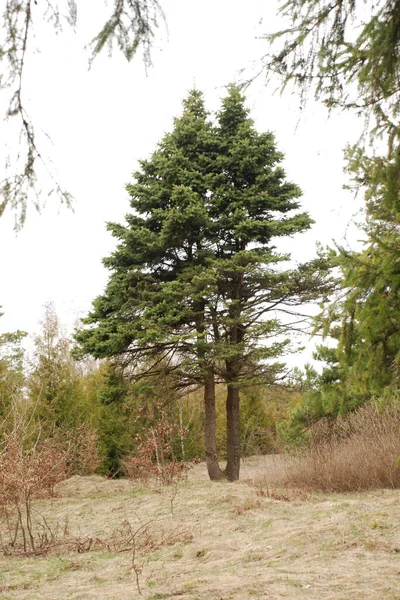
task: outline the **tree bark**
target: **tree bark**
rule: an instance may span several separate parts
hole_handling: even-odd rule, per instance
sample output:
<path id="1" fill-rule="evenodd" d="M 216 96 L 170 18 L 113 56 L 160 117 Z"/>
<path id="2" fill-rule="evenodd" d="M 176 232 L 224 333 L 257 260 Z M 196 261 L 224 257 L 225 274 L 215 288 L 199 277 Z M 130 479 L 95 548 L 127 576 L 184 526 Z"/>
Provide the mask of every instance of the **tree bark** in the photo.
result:
<path id="1" fill-rule="evenodd" d="M 225 471 L 228 481 L 235 481 L 239 479 L 241 450 L 240 445 L 240 389 L 238 384 L 243 358 L 240 351 L 240 345 L 243 339 L 244 331 L 240 319 L 241 315 L 240 292 L 243 280 L 242 274 L 238 274 L 235 283 L 237 288 L 233 290 L 233 299 L 236 301 L 231 303 L 229 310 L 229 315 L 232 324 L 229 329 L 229 343 L 233 351 L 232 357 L 226 360 L 227 393 L 226 406 L 227 430 L 227 465 Z"/>
<path id="2" fill-rule="evenodd" d="M 215 383 L 213 373 L 209 373 L 206 379 L 204 387 L 204 412 L 205 416 L 204 425 L 205 451 L 207 468 L 209 476 L 212 481 L 219 481 L 226 478 L 226 474 L 220 467 L 218 461 L 216 442 L 216 418 L 215 395 Z"/>
<path id="3" fill-rule="evenodd" d="M 198 335 L 198 340 L 197 355 L 199 362 L 203 367 L 204 385 L 204 438 L 206 462 L 209 477 L 213 481 L 218 481 L 226 478 L 225 472 L 219 467 L 216 443 L 216 417 L 215 394 L 215 379 L 213 370 L 206 362 L 205 358 L 204 335 L 205 330 L 204 315 L 205 303 L 204 299 L 197 303 L 195 309 L 198 314 L 196 328 Z"/>
<path id="4" fill-rule="evenodd" d="M 226 476 L 229 481 L 235 481 L 239 479 L 240 465 L 240 397 L 239 388 L 228 384 L 226 405 L 227 427 L 227 465 L 225 471 Z"/>

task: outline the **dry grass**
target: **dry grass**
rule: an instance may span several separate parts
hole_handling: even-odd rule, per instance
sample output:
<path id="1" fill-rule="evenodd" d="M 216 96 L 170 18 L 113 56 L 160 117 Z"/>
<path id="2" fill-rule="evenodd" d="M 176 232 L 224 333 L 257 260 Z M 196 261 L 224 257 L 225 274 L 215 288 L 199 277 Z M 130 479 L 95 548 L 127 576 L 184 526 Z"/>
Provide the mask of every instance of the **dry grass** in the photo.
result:
<path id="1" fill-rule="evenodd" d="M 286 474 L 286 482 L 292 486 L 321 491 L 332 492 L 358 491 L 385 488 L 393 489 L 400 488 L 400 469 L 399 465 L 400 449 L 400 409 L 387 407 L 380 415 L 374 403 L 364 406 L 345 420 L 339 420 L 332 429 L 322 421 L 312 432 L 312 441 L 309 449 L 297 457 Z"/>
<path id="2" fill-rule="evenodd" d="M 0 597 L 9 600 L 130 600 L 142 597 L 148 600 L 176 599 L 189 600 L 309 599 L 314 600 L 400 600 L 400 503 L 398 493 L 391 491 L 378 491 L 360 494 L 334 495 L 314 494 L 305 496 L 284 488 L 278 477 L 288 461 L 280 456 L 246 460 L 243 466 L 244 481 L 236 483 L 212 483 L 206 480 L 204 465 L 199 465 L 191 472 L 189 481 L 179 483 L 177 488 L 153 488 L 135 487 L 127 481 L 112 481 L 96 477 L 74 477 L 56 487 L 57 497 L 40 501 L 37 507 L 52 526 L 59 522 L 61 535 L 67 540 L 99 540 L 104 544 L 93 550 L 61 547 L 51 555 L 35 557 L 0 557 Z M 262 486 L 248 485 L 262 479 Z M 142 596 L 138 593 L 138 580 Z M 289 496 L 281 499 L 278 494 Z"/>

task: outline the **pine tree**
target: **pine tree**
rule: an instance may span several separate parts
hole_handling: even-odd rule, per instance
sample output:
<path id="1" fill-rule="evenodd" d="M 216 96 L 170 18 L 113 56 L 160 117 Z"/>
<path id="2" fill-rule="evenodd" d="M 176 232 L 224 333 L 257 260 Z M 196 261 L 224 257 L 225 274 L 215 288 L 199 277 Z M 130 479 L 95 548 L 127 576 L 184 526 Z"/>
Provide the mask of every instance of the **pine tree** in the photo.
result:
<path id="1" fill-rule="evenodd" d="M 324 0 L 288 0 L 280 9 L 290 21 L 289 27 L 268 37 L 274 50 L 266 60 L 267 66 L 282 77 L 284 86 L 291 81 L 299 88 L 304 100 L 310 89 L 329 109 L 341 107 L 365 118 L 364 134 L 356 145 L 347 149 L 347 168 L 356 189 L 365 195 L 365 243 L 362 251 L 356 252 L 339 247 L 337 263 L 342 273 L 342 292 L 338 301 L 327 308 L 322 328 L 331 333 L 338 343 L 333 371 L 338 376 L 330 387 L 323 383 L 321 390 L 324 407 L 330 405 L 345 411 L 373 396 L 379 395 L 386 389 L 397 390 L 399 386 L 400 342 L 400 286 L 399 282 L 400 264 L 399 230 L 400 226 L 400 87 L 400 4 L 398 0 L 331 2 Z M 330 367 L 325 372 L 329 379 Z"/>
<path id="2" fill-rule="evenodd" d="M 337 262 L 342 272 L 343 292 L 339 300 L 327 309 L 325 323 L 329 332 L 337 332 L 338 346 L 336 354 L 341 373 L 339 391 L 350 404 L 349 408 L 372 397 L 382 394 L 385 388 L 398 389 L 400 382 L 400 180 L 400 152 L 395 153 L 391 158 L 385 160 L 380 157 L 367 159 L 361 151 L 351 155 L 350 166 L 354 177 L 364 185 L 366 205 L 365 246 L 361 252 L 352 252 L 340 247 Z"/>
<path id="3" fill-rule="evenodd" d="M 127 216 L 127 226 L 110 224 L 109 228 L 119 241 L 116 251 L 104 262 L 112 271 L 106 292 L 95 301 L 93 311 L 84 322 L 89 326 L 75 336 L 83 351 L 98 357 L 120 356 L 138 378 L 155 374 L 159 367 L 176 378 L 177 386 L 203 385 L 205 410 L 205 449 L 209 474 L 212 479 L 227 478 L 232 481 L 239 477 L 240 453 L 240 387 L 257 382 L 273 382 L 283 367 L 275 361 L 290 345 L 288 333 L 298 319 L 298 306 L 329 292 L 332 286 L 326 260 L 320 257 L 295 269 L 284 269 L 288 256 L 275 252 L 272 239 L 308 230 L 312 222 L 307 214 L 298 212 L 301 191 L 296 185 L 287 181 L 281 165 L 283 155 L 277 151 L 273 134 L 257 132 L 245 106 L 244 98 L 235 86 L 230 86 L 214 125 L 210 122 L 200 93 L 194 89 L 184 103 L 183 115 L 175 121 L 173 132 L 166 135 L 149 161 L 141 161 L 134 183 L 127 186 L 134 212 Z M 215 381 L 223 381 L 227 387 L 227 467 L 223 472 L 218 465 L 215 437 Z M 279 318 L 279 310 L 291 317 L 290 321 Z"/>

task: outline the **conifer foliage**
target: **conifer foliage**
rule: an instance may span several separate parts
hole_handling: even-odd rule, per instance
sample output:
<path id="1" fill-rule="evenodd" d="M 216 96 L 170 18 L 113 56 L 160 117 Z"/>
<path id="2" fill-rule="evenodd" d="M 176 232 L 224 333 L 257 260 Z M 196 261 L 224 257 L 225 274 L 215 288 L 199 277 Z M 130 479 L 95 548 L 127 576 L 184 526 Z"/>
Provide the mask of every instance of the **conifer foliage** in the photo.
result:
<path id="1" fill-rule="evenodd" d="M 92 311 L 84 321 L 87 327 L 75 335 L 81 352 L 99 357 L 118 357 L 135 379 L 166 372 L 175 379 L 177 387 L 204 386 L 205 448 L 210 479 L 239 478 L 240 450 L 239 400 L 241 386 L 262 382 L 273 383 L 283 368 L 276 360 L 290 346 L 289 333 L 299 325 L 298 305 L 329 293 L 332 284 L 326 259 L 320 257 L 295 269 L 287 269 L 288 256 L 280 254 L 274 248 L 273 239 L 306 231 L 313 223 L 308 214 L 299 210 L 300 188 L 287 180 L 282 166 L 283 154 L 278 151 L 273 133 L 257 133 L 238 87 L 230 86 L 214 122 L 208 117 L 200 91 L 193 90 L 184 102 L 182 117 L 175 119 L 173 131 L 164 137 L 151 157 L 141 161 L 133 182 L 127 186 L 132 212 L 127 216 L 125 225 L 109 224 L 109 229 L 119 242 L 115 252 L 104 261 L 111 273 L 105 293 L 95 300 Z M 215 382 L 227 384 L 227 467 L 223 472 L 218 465 L 215 437 Z"/>
<path id="2" fill-rule="evenodd" d="M 347 169 L 355 189 L 364 195 L 365 202 L 363 234 L 364 246 L 361 251 L 339 248 L 337 263 L 342 273 L 342 292 L 335 302 L 326 307 L 320 323 L 322 331 L 337 341 L 336 348 L 320 348 L 317 357 L 329 363 L 322 375 L 319 392 L 311 394 L 311 412 L 307 395 L 304 409 L 299 410 L 313 420 L 321 416 L 347 412 L 369 399 L 378 396 L 395 397 L 399 393 L 400 373 L 400 133 L 400 0 L 347 0 L 290 0 L 281 3 L 280 11 L 288 21 L 289 26 L 265 37 L 272 43 L 270 54 L 265 57 L 265 67 L 282 77 L 282 87 L 294 82 L 304 101 L 310 91 L 330 109 L 340 107 L 364 118 L 364 130 L 356 144 L 346 150 Z"/>

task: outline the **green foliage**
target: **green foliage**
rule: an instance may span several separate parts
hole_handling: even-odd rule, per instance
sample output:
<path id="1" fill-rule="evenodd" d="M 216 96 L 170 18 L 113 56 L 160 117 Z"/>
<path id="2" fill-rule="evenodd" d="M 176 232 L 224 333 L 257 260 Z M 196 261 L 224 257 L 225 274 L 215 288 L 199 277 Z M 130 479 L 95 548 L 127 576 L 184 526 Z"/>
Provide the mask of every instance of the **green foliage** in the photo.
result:
<path id="1" fill-rule="evenodd" d="M 274 378 L 281 365 L 266 367 L 262 361 L 275 357 L 287 349 L 289 339 L 276 340 L 287 333 L 288 328 L 277 316 L 280 309 L 294 314 L 298 305 L 331 290 L 331 282 L 327 280 L 328 263 L 322 257 L 295 270 L 283 270 L 281 265 L 288 257 L 275 253 L 271 239 L 307 230 L 312 223 L 307 213 L 294 213 L 298 208 L 299 187 L 287 181 L 280 163 L 284 156 L 277 150 L 272 133 L 257 134 L 238 88 L 231 86 L 214 125 L 209 122 L 200 92 L 192 91 L 185 102 L 182 118 L 176 119 L 173 132 L 165 136 L 150 160 L 141 161 L 141 170 L 134 174 L 136 182 L 127 186 L 134 213 L 127 216 L 127 226 L 109 224 L 109 228 L 120 243 L 113 255 L 104 261 L 112 273 L 105 294 L 95 300 L 93 311 L 84 321 L 89 327 L 77 333 L 76 337 L 83 351 L 98 357 L 122 355 L 133 365 L 144 359 L 159 363 L 160 354 L 171 359 L 167 370 L 190 383 L 202 380 L 201 366 L 205 360 L 219 368 L 219 376 L 228 381 L 233 381 L 223 365 L 237 363 L 234 381 L 261 376 Z"/>
<path id="2" fill-rule="evenodd" d="M 92 42 L 93 58 L 102 51 L 106 45 L 111 52 L 114 42 L 125 57 L 129 61 L 135 56 L 139 47 L 142 46 L 146 65 L 151 65 L 150 53 L 152 40 L 154 35 L 154 30 L 157 28 L 160 17 L 164 17 L 160 4 L 157 0 L 128 0 L 124 2 L 117 0 L 114 4 L 112 13 Z"/>
<path id="3" fill-rule="evenodd" d="M 289 418 L 282 421 L 277 424 L 277 437 L 280 444 L 284 447 L 285 451 L 289 453 L 295 449 L 305 446 L 309 441 L 309 434 L 307 428 L 301 423 L 292 418 Z"/>
<path id="4" fill-rule="evenodd" d="M 128 456 L 134 453 L 136 446 L 135 438 L 145 425 L 147 420 L 139 421 L 142 399 L 140 395 L 136 393 L 126 377 L 110 364 L 105 364 L 102 383 L 98 393 L 98 400 L 100 404 L 98 431 L 99 435 L 100 451 L 102 458 L 101 472 L 115 476 L 120 474 L 122 461 Z"/>
<path id="5" fill-rule="evenodd" d="M 392 140 L 387 157 L 370 159 L 364 155 L 350 155 L 349 169 L 358 182 L 362 180 L 365 191 L 367 222 L 365 228 L 367 239 L 364 250 L 359 253 L 349 253 L 342 250 L 340 256 L 340 264 L 345 277 L 344 284 L 348 290 L 344 304 L 344 317 L 342 321 L 342 347 L 358 379 L 363 374 L 361 381 L 366 391 L 373 395 L 380 394 L 385 386 L 399 387 L 400 369 L 400 333 L 399 329 L 400 311 L 400 249 L 399 238 L 400 216 L 400 142 Z M 353 339 L 361 341 L 357 353 L 351 351 L 354 346 Z"/>
<path id="6" fill-rule="evenodd" d="M 281 10 L 290 22 L 289 28 L 268 37 L 273 45 L 283 43 L 267 60 L 268 65 L 282 76 L 284 85 L 291 81 L 299 85 L 304 99 L 310 89 L 329 107 L 344 107 L 366 117 L 365 140 L 374 145 L 379 139 L 379 151 L 371 152 L 361 143 L 346 150 L 347 167 L 354 189 L 364 193 L 366 223 L 363 229 L 365 236 L 364 248 L 357 252 L 338 247 L 336 262 L 342 274 L 342 291 L 333 304 L 325 307 L 316 327 L 335 341 L 331 346 L 318 348 L 317 357 L 327 362 L 315 389 L 305 393 L 298 407 L 293 410 L 290 422 L 294 427 L 306 426 L 323 416 L 334 417 L 352 410 L 370 398 L 396 394 L 399 388 L 400 358 L 400 247 L 399 243 L 400 187 L 400 130 L 398 126 L 400 111 L 399 77 L 400 73 L 400 3 L 396 0 L 334 2 L 303 0 L 299 2 L 287 0 Z"/>
<path id="7" fill-rule="evenodd" d="M 328 393 L 339 398 L 346 410 L 350 410 L 372 397 L 380 396 L 387 388 L 393 391 L 399 388 L 400 360 L 400 247 L 399 243 L 400 183 L 398 175 L 400 167 L 399 156 L 393 155 L 391 159 L 367 159 L 363 153 L 352 155 L 349 167 L 358 181 L 364 181 L 367 221 L 364 230 L 366 237 L 365 246 L 362 251 L 354 252 L 339 248 L 337 263 L 342 273 L 342 292 L 336 301 L 326 309 L 320 320 L 320 326 L 338 342 L 335 349 L 324 349 L 324 354 L 319 353 L 319 358 L 331 360 L 321 380 L 325 405 Z"/>
<path id="8" fill-rule="evenodd" d="M 209 120 L 200 91 L 193 90 L 185 101 L 182 116 L 175 120 L 173 131 L 164 137 L 150 159 L 141 161 L 133 183 L 127 186 L 132 212 L 126 218 L 126 225 L 109 224 L 108 228 L 119 241 L 116 251 L 103 262 L 112 271 L 105 293 L 95 300 L 92 311 L 84 321 L 87 327 L 76 334 L 81 355 L 90 354 L 98 358 L 117 357 L 120 363 L 129 367 L 132 379 L 167 376 L 179 389 L 205 383 L 211 376 L 227 384 L 231 403 L 227 408 L 227 428 L 235 440 L 237 461 L 239 444 L 238 410 L 232 408 L 232 402 L 238 404 L 240 386 L 263 382 L 273 383 L 283 366 L 275 359 L 290 348 L 290 334 L 302 320 L 297 308 L 303 303 L 326 296 L 334 285 L 329 275 L 330 261 L 323 255 L 295 269 L 288 269 L 285 263 L 290 257 L 276 253 L 273 243 L 275 238 L 302 232 L 313 224 L 307 213 L 298 213 L 300 188 L 286 179 L 282 166 L 283 154 L 277 150 L 273 133 L 257 133 L 245 104 L 245 100 L 237 87 L 230 85 L 214 124 Z M 228 424 L 234 414 L 236 423 Z M 230 439 L 228 434 L 228 459 Z"/>
<path id="9" fill-rule="evenodd" d="M 32 364 L 26 378 L 25 397 L 23 403 L 19 403 L 19 420 L 24 423 L 23 429 L 27 448 L 39 444 L 47 443 L 59 445 L 68 455 L 69 472 L 75 474 L 89 474 L 96 470 L 99 464 L 97 443 L 101 409 L 98 397 L 103 384 L 102 368 L 90 360 L 78 365 L 70 356 L 70 341 L 66 338 L 52 304 L 48 304 L 45 308 L 41 333 L 34 338 L 35 346 Z"/>
<path id="10" fill-rule="evenodd" d="M 241 429 L 240 433 L 242 452 L 244 456 L 260 454 L 265 454 L 276 450 L 275 437 L 275 425 L 273 417 L 268 411 L 263 392 L 263 388 L 261 386 L 249 389 L 244 389 L 241 398 Z"/>
<path id="11" fill-rule="evenodd" d="M 35 337 L 34 362 L 27 383 L 28 394 L 35 417 L 40 421 L 42 431 L 44 436 L 52 435 L 55 429 L 62 429 L 64 432 L 75 428 L 84 420 L 83 407 L 81 403 L 81 376 L 76 365 L 70 356 L 70 343 L 63 333 L 53 305 L 48 304 L 45 308 L 41 334 Z"/>
<path id="12" fill-rule="evenodd" d="M 319 346 L 314 358 L 324 361 L 326 365 L 319 376 L 315 378 L 311 389 L 305 391 L 301 400 L 291 412 L 289 421 L 281 427 L 281 440 L 289 443 L 303 440 L 306 428 L 323 417 L 334 418 L 345 415 L 371 399 L 395 397 L 399 393 L 400 335 L 398 325 L 400 321 L 399 286 L 399 271 L 400 257 L 398 239 L 394 228 L 386 222 L 382 227 L 374 226 L 374 238 L 368 244 L 366 249 L 359 253 L 341 251 L 337 257 L 343 276 L 343 292 L 337 302 L 328 306 L 325 315 L 321 317 L 319 325 L 334 339 L 335 347 Z"/>
<path id="13" fill-rule="evenodd" d="M 400 113 L 400 97 L 398 87 L 400 71 L 400 5 L 398 0 L 382 0 L 374 1 L 349 0 L 344 2 L 340 0 L 287 0 L 282 2 L 280 12 L 289 24 L 284 30 L 265 36 L 272 45 L 272 51 L 264 57 L 265 68 L 281 75 L 284 87 L 291 81 L 299 88 L 304 99 L 310 90 L 330 108 L 338 106 L 347 108 L 374 120 L 376 131 L 390 132 Z"/>
<path id="14" fill-rule="evenodd" d="M 127 457 L 135 454 L 139 439 L 144 437 L 149 428 L 156 426 L 161 414 L 175 427 L 171 431 L 172 456 L 179 461 L 194 459 L 203 455 L 202 438 L 203 420 L 200 399 L 196 391 L 179 397 L 167 377 L 152 378 L 136 383 L 130 379 L 129 373 L 116 364 L 104 363 L 102 371 L 102 384 L 98 391 L 99 410 L 98 431 L 101 455 L 103 460 L 101 471 L 107 474 L 120 475 L 122 465 Z"/>

